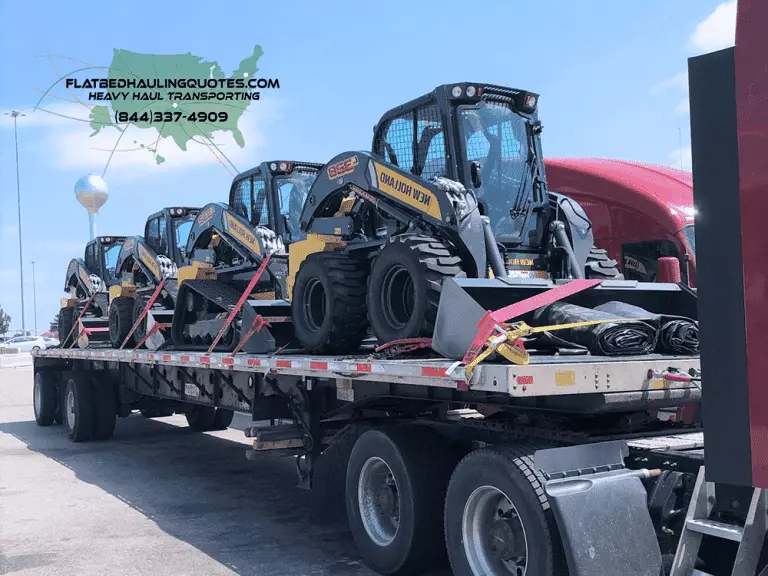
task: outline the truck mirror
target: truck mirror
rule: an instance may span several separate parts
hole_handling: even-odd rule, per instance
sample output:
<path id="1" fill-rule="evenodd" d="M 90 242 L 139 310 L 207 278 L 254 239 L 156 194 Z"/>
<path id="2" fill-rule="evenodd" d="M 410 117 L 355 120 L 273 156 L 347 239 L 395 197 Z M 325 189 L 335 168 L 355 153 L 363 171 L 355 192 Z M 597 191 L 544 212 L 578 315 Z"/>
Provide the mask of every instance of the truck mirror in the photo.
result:
<path id="1" fill-rule="evenodd" d="M 480 163 L 476 161 L 472 161 L 470 165 L 470 169 L 471 181 L 474 188 L 479 188 L 482 184 L 482 180 L 480 172 Z"/>
<path id="2" fill-rule="evenodd" d="M 289 214 L 282 214 L 281 217 L 283 221 L 283 235 L 282 233 L 284 243 L 286 244 L 290 243 L 290 240 L 293 234 L 293 228 L 291 223 Z"/>

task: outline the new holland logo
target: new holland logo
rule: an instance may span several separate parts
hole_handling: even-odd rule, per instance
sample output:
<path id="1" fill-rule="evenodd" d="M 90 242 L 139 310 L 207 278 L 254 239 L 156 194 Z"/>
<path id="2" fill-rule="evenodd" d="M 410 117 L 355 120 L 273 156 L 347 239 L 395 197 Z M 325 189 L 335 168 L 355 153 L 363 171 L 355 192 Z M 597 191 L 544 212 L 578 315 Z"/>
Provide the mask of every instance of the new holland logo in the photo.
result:
<path id="1" fill-rule="evenodd" d="M 442 213 L 436 196 L 429 190 L 419 185 L 415 182 L 378 163 L 374 163 L 377 176 L 377 187 L 383 192 L 436 219 L 442 219 Z"/>
<path id="2" fill-rule="evenodd" d="M 252 250 L 254 254 L 261 255 L 261 249 L 258 240 L 254 234 L 234 216 L 226 212 L 226 224 L 228 232 L 237 239 Z"/>

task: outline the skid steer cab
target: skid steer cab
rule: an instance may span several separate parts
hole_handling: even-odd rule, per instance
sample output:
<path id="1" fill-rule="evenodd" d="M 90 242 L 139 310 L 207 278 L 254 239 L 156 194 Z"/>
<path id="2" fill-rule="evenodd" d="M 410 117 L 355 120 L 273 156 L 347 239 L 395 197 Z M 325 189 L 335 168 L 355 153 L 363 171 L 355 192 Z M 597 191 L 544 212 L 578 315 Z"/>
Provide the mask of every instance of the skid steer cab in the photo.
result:
<path id="1" fill-rule="evenodd" d="M 117 348 L 141 346 L 156 349 L 164 343 L 168 334 L 177 296 L 177 268 L 187 264 L 186 246 L 192 225 L 200 208 L 182 207 L 166 207 L 148 217 L 145 225 L 144 236 L 126 237 L 117 260 L 116 275 L 119 282 L 109 288 L 109 336 L 112 347 Z"/>
<path id="2" fill-rule="evenodd" d="M 545 291 L 560 282 L 576 279 L 606 280 L 590 301 L 594 306 L 607 299 L 622 299 L 631 290 L 638 290 L 631 303 L 652 306 L 655 313 L 676 313 L 677 300 L 661 293 L 665 288 L 623 282 L 615 261 L 593 245 L 592 225 L 581 207 L 570 198 L 548 191 L 544 170 L 541 141 L 542 125 L 537 116 L 538 95 L 528 91 L 479 83 L 459 83 L 444 86 L 387 112 L 374 128 L 372 152 L 348 151 L 333 158 L 320 172 L 304 204 L 299 225 L 306 238 L 289 246 L 292 316 L 297 339 L 308 351 L 344 354 L 358 350 L 370 327 L 379 343 L 436 335 L 432 346 L 441 353 L 454 352 L 466 343 L 450 341 L 459 333 L 475 332 L 475 309 L 494 310 Z M 440 299 L 445 280 L 460 282 L 450 301 Z"/>
<path id="3" fill-rule="evenodd" d="M 192 226 L 186 249 L 191 261 L 178 272 L 178 304 L 174 313 L 172 335 L 174 345 L 188 349 L 269 353 L 293 341 L 288 285 L 288 257 L 285 247 L 305 237 L 300 227 L 301 211 L 308 193 L 322 165 L 299 161 L 277 160 L 263 163 L 235 177 L 230 190 L 229 204 L 215 203 L 205 206 L 199 213 Z"/>
<path id="4" fill-rule="evenodd" d="M 105 341 L 108 335 L 108 310 L 109 304 L 108 291 L 110 287 L 118 283 L 116 272 L 117 260 L 125 238 L 121 236 L 100 236 L 90 241 L 86 246 L 83 259 L 76 258 L 71 260 L 67 268 L 64 286 L 65 297 L 61 299 L 58 327 L 58 338 L 62 347 L 71 347 L 75 345 L 86 347 L 92 341 Z"/>

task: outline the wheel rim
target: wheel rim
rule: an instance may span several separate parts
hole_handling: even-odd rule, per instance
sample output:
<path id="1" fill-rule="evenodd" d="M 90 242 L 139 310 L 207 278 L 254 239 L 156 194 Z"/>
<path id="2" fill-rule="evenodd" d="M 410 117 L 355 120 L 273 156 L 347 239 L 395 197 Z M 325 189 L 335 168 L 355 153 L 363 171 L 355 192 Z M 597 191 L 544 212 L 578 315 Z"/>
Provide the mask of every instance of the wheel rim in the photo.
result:
<path id="1" fill-rule="evenodd" d="M 395 539 L 400 523 L 400 506 L 398 488 L 393 473 L 385 461 L 377 457 L 370 457 L 362 467 L 358 484 L 358 502 L 362 523 L 370 539 L 378 546 L 387 546 Z"/>
<path id="2" fill-rule="evenodd" d="M 41 403 L 42 405 L 41 396 L 41 387 L 38 378 L 35 378 L 33 395 L 34 399 L 34 405 L 35 413 L 39 415 L 41 412 Z"/>
<path id="3" fill-rule="evenodd" d="M 406 268 L 401 265 L 394 265 L 385 274 L 382 282 L 381 301 L 383 314 L 389 325 L 399 329 L 409 322 L 413 314 L 414 304 L 414 287 L 412 277 Z"/>
<path id="4" fill-rule="evenodd" d="M 75 403 L 75 397 L 74 392 L 71 388 L 67 393 L 66 404 L 66 413 L 67 421 L 69 428 L 73 430 L 75 426 L 76 422 Z"/>
<path id="5" fill-rule="evenodd" d="M 308 327 L 314 332 L 319 331 L 326 317 L 326 297 L 325 290 L 321 281 L 317 278 L 311 278 L 303 295 L 302 303 L 305 310 Z"/>
<path id="6" fill-rule="evenodd" d="M 515 576 L 526 576 L 528 548 L 524 526 L 512 501 L 500 489 L 490 486 L 482 486 L 473 491 L 465 504 L 462 521 L 462 539 L 469 566 L 474 576 L 488 576 L 500 574 L 509 574 Z"/>

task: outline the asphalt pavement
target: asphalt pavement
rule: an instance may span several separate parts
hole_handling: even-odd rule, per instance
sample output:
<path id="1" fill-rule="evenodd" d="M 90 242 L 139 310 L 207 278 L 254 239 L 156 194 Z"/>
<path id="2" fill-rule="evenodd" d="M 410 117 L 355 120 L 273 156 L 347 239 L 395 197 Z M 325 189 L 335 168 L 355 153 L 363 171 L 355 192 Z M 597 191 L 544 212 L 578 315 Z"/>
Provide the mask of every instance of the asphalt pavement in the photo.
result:
<path id="1" fill-rule="evenodd" d="M 23 576 L 186 575 L 322 576 L 373 575 L 359 560 L 352 539 L 343 522 L 310 522 L 310 493 L 297 487 L 294 458 L 267 454 L 252 462 L 244 457 L 249 442 L 238 429 L 196 435 L 187 429 L 183 415 L 151 420 L 136 415 L 118 420 L 114 438 L 107 442 L 71 443 L 60 425 L 41 429 L 34 421 L 32 402 L 32 371 L 28 368 L 1 368 L 0 373 L 0 573 Z"/>

